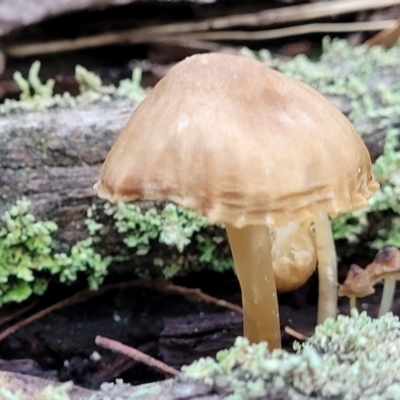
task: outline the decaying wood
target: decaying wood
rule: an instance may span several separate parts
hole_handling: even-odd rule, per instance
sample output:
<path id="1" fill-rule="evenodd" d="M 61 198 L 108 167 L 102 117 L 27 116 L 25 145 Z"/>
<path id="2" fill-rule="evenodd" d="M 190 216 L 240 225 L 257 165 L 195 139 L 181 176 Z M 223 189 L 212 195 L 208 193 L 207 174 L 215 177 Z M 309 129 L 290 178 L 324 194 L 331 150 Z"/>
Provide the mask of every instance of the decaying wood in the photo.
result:
<path id="1" fill-rule="evenodd" d="M 262 27 L 284 23 L 290 23 L 365 11 L 385 8 L 400 4 L 400 0 L 350 0 L 346 1 L 338 0 L 329 2 L 324 1 L 308 4 L 290 6 L 274 9 L 265 9 L 259 12 L 211 18 L 203 21 L 179 23 L 157 26 L 151 26 L 142 30 L 148 34 L 160 34 L 183 33 L 227 29 L 240 26 L 255 27 Z M 34 3 L 28 0 L 19 1 L 9 0 L 3 0 L 0 4 L 0 37 L 13 30 L 30 25 L 55 16 L 85 10 L 102 9 L 114 6 L 120 6 L 136 2 L 138 0 L 76 0 L 72 2 L 65 0 L 60 0 L 55 3 L 51 0 L 39 0 Z M 194 0 L 189 0 L 185 2 L 210 3 L 210 1 Z M 20 14 L 23 7 L 24 13 Z M 212 4 L 218 1 L 214 0 Z"/>
<path id="2" fill-rule="evenodd" d="M 77 12 L 85 10 L 101 10 L 110 7 L 121 6 L 136 2 L 139 0 L 76 0 L 72 1 L 66 0 L 59 0 L 55 2 L 51 0 L 35 0 L 35 2 L 28 0 L 2 0 L 0 3 L 0 37 L 12 31 L 18 29 L 40 22 L 46 19 L 62 15 L 68 13 Z M 196 0 L 188 0 L 188 1 L 196 2 Z M 197 2 L 201 3 L 203 1 L 199 0 Z"/>
<path id="3" fill-rule="evenodd" d="M 274 9 L 269 9 L 255 13 L 212 18 L 204 21 L 180 23 L 144 28 L 142 31 L 148 34 L 167 34 L 186 33 L 213 30 L 222 30 L 237 27 L 264 27 L 278 24 L 299 22 L 351 13 L 388 7 L 400 4 L 400 0 L 382 0 L 378 2 L 374 0 L 354 0 L 346 1 L 339 0 L 327 2 L 323 1 L 318 3 L 299 5 Z"/>
<path id="4" fill-rule="evenodd" d="M 226 31 L 189 33 L 184 36 L 190 40 L 213 41 L 262 41 L 287 37 L 317 33 L 337 33 L 374 31 L 393 28 L 396 24 L 396 20 L 386 20 L 384 21 L 373 21 L 342 23 L 317 23 L 293 26 L 282 28 L 266 30 L 261 30 L 252 32 L 242 31 Z"/>
<path id="5" fill-rule="evenodd" d="M 113 102 L 68 109 L 54 109 L 43 112 L 38 112 L 4 115 L 0 119 L 0 185 L 2 195 L 0 199 L 0 214 L 17 199 L 26 196 L 31 200 L 35 213 L 41 218 L 54 220 L 60 227 L 59 233 L 61 241 L 71 243 L 87 235 L 79 227 L 85 217 L 87 209 L 94 197 L 93 185 L 97 179 L 101 164 L 120 130 L 127 120 L 134 107 L 132 101 L 118 100 Z"/>
<path id="6" fill-rule="evenodd" d="M 28 0 L 22 1 L 4 0 L 0 2 L 0 37 L 16 29 L 36 23 L 48 18 L 64 14 L 64 13 L 78 11 L 88 9 L 100 9 L 109 6 L 128 4 L 136 0 L 76 0 L 73 2 L 66 0 L 60 0 L 56 2 L 49 0 L 38 0 L 34 2 Z"/>
<path id="7" fill-rule="evenodd" d="M 177 35 L 171 35 L 165 36 L 160 34 L 156 35 L 149 35 L 139 30 L 128 30 L 82 37 L 71 40 L 63 40 L 24 44 L 17 44 L 8 46 L 5 50 L 8 55 L 14 57 L 24 57 L 67 52 L 113 45 L 140 44 L 145 43 L 150 44 L 173 45 L 183 45 L 188 48 L 196 50 L 211 51 L 220 51 L 222 47 L 214 43 L 204 41 L 187 36 Z M 393 26 L 393 21 L 384 21 L 384 23 L 375 23 L 379 28 L 371 30 L 386 29 Z"/>
<path id="8" fill-rule="evenodd" d="M 314 33 L 325 33 L 375 31 L 390 29 L 395 25 L 396 21 L 370 21 L 343 23 L 317 23 L 263 30 L 259 28 L 275 25 L 302 22 L 344 14 L 382 8 L 400 4 L 400 0 L 383 0 L 379 2 L 372 0 L 352 0 L 350 1 L 337 1 L 316 3 L 263 10 L 255 13 L 212 18 L 201 21 L 154 25 L 142 28 L 103 33 L 70 39 L 32 43 L 18 43 L 7 46 L 5 50 L 6 54 L 13 57 L 23 57 L 57 53 L 112 45 L 137 44 L 145 43 L 150 44 L 180 45 L 199 50 L 221 50 L 218 45 L 209 42 L 222 41 L 252 41 L 267 40 Z M 248 32 L 229 29 L 241 27 L 258 28 L 258 30 Z"/>
<path id="9" fill-rule="evenodd" d="M 1 189 L 0 206 L 0 216 L 15 200 L 25 196 L 30 199 L 35 214 L 38 218 L 55 221 L 59 227 L 57 234 L 60 243 L 72 244 L 86 236 L 83 222 L 86 216 L 87 208 L 94 202 L 98 201 L 92 187 L 98 177 L 101 165 L 113 142 L 134 108 L 134 104 L 128 100 L 116 100 L 109 103 L 101 103 L 73 108 L 55 108 L 43 112 L 15 113 L 0 116 L 0 185 Z M 382 132 L 374 132 L 365 139 L 375 159 L 382 149 Z M 101 244 L 106 251 L 113 243 L 109 240 Z M 346 107 L 346 101 L 334 101 L 340 107 Z"/>
<path id="10" fill-rule="evenodd" d="M 144 43 L 178 45 L 184 45 L 188 48 L 199 50 L 214 51 L 223 51 L 222 46 L 212 42 L 226 41 L 235 42 L 261 41 L 317 33 L 331 33 L 364 32 L 393 29 L 396 25 L 397 20 L 385 20 L 383 21 L 370 21 L 343 23 L 317 23 L 293 26 L 268 30 L 246 31 L 197 31 L 186 33 L 176 33 L 165 35 L 161 33 L 149 34 L 143 29 L 121 31 L 82 37 L 72 40 L 66 40 L 50 41 L 35 43 L 10 45 L 5 49 L 8 55 L 14 57 L 24 57 L 67 52 L 113 45 L 140 44 Z"/>

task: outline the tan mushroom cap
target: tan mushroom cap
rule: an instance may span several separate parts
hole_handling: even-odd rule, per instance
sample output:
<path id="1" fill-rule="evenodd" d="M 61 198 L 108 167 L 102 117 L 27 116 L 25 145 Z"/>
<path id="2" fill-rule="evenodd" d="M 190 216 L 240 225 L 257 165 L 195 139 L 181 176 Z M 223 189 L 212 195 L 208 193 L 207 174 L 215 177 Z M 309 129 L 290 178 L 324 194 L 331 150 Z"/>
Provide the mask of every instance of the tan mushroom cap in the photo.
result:
<path id="1" fill-rule="evenodd" d="M 212 223 L 223 222 L 238 227 L 260 224 L 282 225 L 294 220 L 305 220 L 325 211 L 333 214 L 366 206 L 366 200 L 378 186 L 372 175 L 370 157 L 363 142 L 348 120 L 326 99 L 312 88 L 271 69 L 256 60 L 236 55 L 211 53 L 191 56 L 173 67 L 136 109 L 108 155 L 102 169 L 100 180 L 95 186 L 99 196 L 114 202 L 141 199 L 157 199 L 168 200 L 201 213 Z"/>
<path id="2" fill-rule="evenodd" d="M 395 247 L 389 247 L 379 250 L 372 263 L 369 264 L 366 268 L 366 270 L 374 281 L 376 282 L 386 278 L 392 278 L 398 280 L 400 279 L 400 251 Z"/>
<path id="3" fill-rule="evenodd" d="M 339 296 L 356 297 L 360 298 L 365 297 L 375 292 L 374 287 L 374 283 L 370 275 L 367 270 L 363 269 L 356 264 L 352 264 L 349 270 L 345 280 L 342 285 L 339 286 L 338 293 Z"/>

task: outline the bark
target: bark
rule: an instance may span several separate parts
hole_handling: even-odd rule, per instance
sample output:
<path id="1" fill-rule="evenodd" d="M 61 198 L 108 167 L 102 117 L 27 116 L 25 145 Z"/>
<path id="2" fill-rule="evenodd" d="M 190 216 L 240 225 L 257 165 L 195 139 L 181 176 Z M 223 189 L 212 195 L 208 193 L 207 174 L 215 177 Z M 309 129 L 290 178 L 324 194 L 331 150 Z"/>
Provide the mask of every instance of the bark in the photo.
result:
<path id="1" fill-rule="evenodd" d="M 118 100 L 111 103 L 105 103 L 69 109 L 53 109 L 43 112 L 38 112 L 3 115 L 0 119 L 0 185 L 1 189 L 0 208 L 0 216 L 17 199 L 25 196 L 31 200 L 35 215 L 41 219 L 50 219 L 58 223 L 60 240 L 72 243 L 84 237 L 86 233 L 80 228 L 88 207 L 96 196 L 92 187 L 98 177 L 101 165 L 117 134 L 128 118 L 135 106 L 129 100 Z"/>

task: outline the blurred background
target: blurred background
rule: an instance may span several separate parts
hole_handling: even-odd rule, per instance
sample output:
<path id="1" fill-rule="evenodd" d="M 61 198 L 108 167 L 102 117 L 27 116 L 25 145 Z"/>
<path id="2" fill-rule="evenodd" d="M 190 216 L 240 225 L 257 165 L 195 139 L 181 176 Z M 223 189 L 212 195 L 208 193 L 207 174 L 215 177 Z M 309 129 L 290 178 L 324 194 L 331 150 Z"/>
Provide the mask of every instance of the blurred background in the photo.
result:
<path id="1" fill-rule="evenodd" d="M 395 28 L 400 14 L 400 1 L 390 0 L 272 0 L 268 1 L 256 0 L 238 1 L 224 0 L 61 0 L 56 2 L 51 0 L 1 0 L 0 5 L 0 99 L 17 96 L 19 89 L 11 78 L 16 69 L 25 74 L 34 60 L 42 61 L 41 77 L 56 79 L 56 91 L 77 91 L 74 75 L 75 64 L 80 64 L 100 75 L 105 83 L 114 82 L 131 75 L 132 69 L 138 66 L 144 71 L 143 85 L 151 86 L 164 75 L 172 64 L 193 53 L 213 51 L 235 51 L 245 46 L 255 50 L 265 48 L 282 57 L 289 57 L 302 53 L 312 56 L 319 54 L 322 38 L 327 35 L 346 38 L 353 44 L 363 43 L 382 30 Z"/>

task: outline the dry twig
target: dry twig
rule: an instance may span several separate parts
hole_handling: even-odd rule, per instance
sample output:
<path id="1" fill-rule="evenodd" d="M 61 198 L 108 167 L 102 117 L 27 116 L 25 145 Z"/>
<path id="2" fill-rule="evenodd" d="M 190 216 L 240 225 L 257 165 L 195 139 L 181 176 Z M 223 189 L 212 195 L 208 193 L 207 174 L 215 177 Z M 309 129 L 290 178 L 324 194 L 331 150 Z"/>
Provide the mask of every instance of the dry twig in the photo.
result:
<path id="1" fill-rule="evenodd" d="M 268 40 L 292 36 L 302 35 L 314 33 L 331 33 L 371 31 L 378 31 L 388 29 L 392 29 L 396 24 L 396 20 L 386 20 L 382 21 L 373 21 L 342 23 L 316 23 L 268 30 L 248 32 L 246 31 L 226 31 L 204 32 L 194 32 L 185 34 L 153 35 L 144 34 L 139 30 L 130 30 L 83 37 L 73 40 L 62 40 L 50 42 L 45 42 L 25 44 L 17 44 L 7 47 L 6 51 L 10 56 L 17 57 L 24 57 L 41 54 L 48 54 L 73 51 L 110 45 L 137 44 L 145 43 L 162 44 L 183 45 L 187 47 L 199 50 L 212 51 L 222 51 L 221 45 L 211 42 L 214 41 L 255 41 Z"/>
<path id="2" fill-rule="evenodd" d="M 106 338 L 105 337 L 97 336 L 94 342 L 99 346 L 121 354 L 123 354 L 139 362 L 143 363 L 156 370 L 166 375 L 170 375 L 175 376 L 179 374 L 179 371 L 156 359 L 136 349 L 123 344 L 117 341 Z"/>
<path id="3" fill-rule="evenodd" d="M 201 300 L 201 301 L 214 304 L 218 306 L 230 309 L 239 313 L 244 313 L 241 307 L 237 305 L 227 301 L 215 297 L 207 294 L 203 292 L 197 288 L 189 288 L 182 286 L 174 284 L 170 282 L 163 278 L 159 278 L 157 279 L 149 280 L 137 281 L 137 286 L 143 286 L 148 288 L 152 288 L 167 294 L 178 294 L 182 295 L 190 300 Z"/>
<path id="4" fill-rule="evenodd" d="M 52 312 L 68 306 L 74 305 L 104 294 L 112 290 L 119 289 L 125 289 L 131 287 L 145 287 L 163 292 L 178 293 L 190 299 L 194 297 L 198 299 L 209 303 L 213 303 L 219 306 L 231 309 L 238 312 L 242 312 L 242 309 L 238 306 L 228 302 L 203 293 L 200 289 L 193 289 L 187 288 L 173 284 L 162 278 L 151 280 L 134 280 L 127 282 L 116 283 L 107 285 L 102 287 L 96 291 L 89 289 L 85 289 L 68 298 L 54 304 L 16 323 L 1 332 L 0 333 L 0 342 L 19 329 L 39 319 Z M 28 311 L 24 309 L 23 312 Z"/>
<path id="5" fill-rule="evenodd" d="M 341 0 L 336 1 L 322 2 L 271 9 L 259 12 L 246 14 L 212 18 L 203 21 L 178 23 L 152 27 L 143 28 L 139 31 L 148 35 L 160 35 L 195 32 L 214 30 L 221 30 L 239 26 L 242 27 L 264 27 L 278 24 L 298 22 L 341 15 L 351 13 L 388 7 L 400 4 L 400 0 L 349 0 L 345 1 Z"/>
<path id="6" fill-rule="evenodd" d="M 289 335 L 300 341 L 305 341 L 309 339 L 309 336 L 303 334 L 297 331 L 290 327 L 286 326 L 285 325 L 284 331 Z"/>
<path id="7" fill-rule="evenodd" d="M 26 57 L 36 55 L 52 54 L 57 53 L 75 51 L 84 49 L 101 47 L 113 45 L 136 44 L 148 43 L 149 44 L 158 44 L 181 45 L 187 48 L 191 48 L 195 50 L 210 51 L 221 51 L 221 46 L 217 44 L 194 39 L 187 38 L 182 36 L 166 35 L 168 36 L 158 35 L 147 35 L 137 30 L 127 30 L 90 36 L 81 37 L 73 40 L 64 40 L 41 42 L 25 44 L 16 44 L 8 46 L 5 51 L 8 56 L 17 57 Z"/>
<path id="8" fill-rule="evenodd" d="M 38 304 L 38 301 L 33 301 L 24 307 L 20 308 L 13 312 L 9 312 L 4 316 L 0 316 L 0 326 L 4 325 L 9 322 L 15 319 L 21 315 L 24 314 L 33 308 Z M 7 308 L 5 308 L 4 312 L 7 312 Z"/>
<path id="9" fill-rule="evenodd" d="M 377 31 L 383 29 L 392 29 L 396 24 L 396 20 L 386 20 L 384 21 L 373 21 L 342 23 L 317 23 L 302 25 L 288 27 L 276 29 L 250 32 L 244 31 L 227 31 L 192 33 L 187 34 L 186 37 L 191 40 L 212 41 L 254 41 L 267 40 L 316 33 L 341 33 L 350 32 Z"/>
<path id="10" fill-rule="evenodd" d="M 214 18 L 197 22 L 189 22 L 161 25 L 83 37 L 72 40 L 62 40 L 50 42 L 11 45 L 6 48 L 6 54 L 15 57 L 24 57 L 41 54 L 50 54 L 120 44 L 131 44 L 150 43 L 183 45 L 199 50 L 216 51 L 220 50 L 215 44 L 207 42 L 223 40 L 238 41 L 248 41 L 265 40 L 319 32 L 323 33 L 383 30 L 393 28 L 394 21 L 374 21 L 343 23 L 319 23 L 261 31 L 248 32 L 244 31 L 220 31 L 234 27 L 264 27 L 278 24 L 304 21 L 344 14 L 382 8 L 400 4 L 400 0 L 360 0 L 340 1 L 316 3 L 271 9 L 255 13 Z"/>

